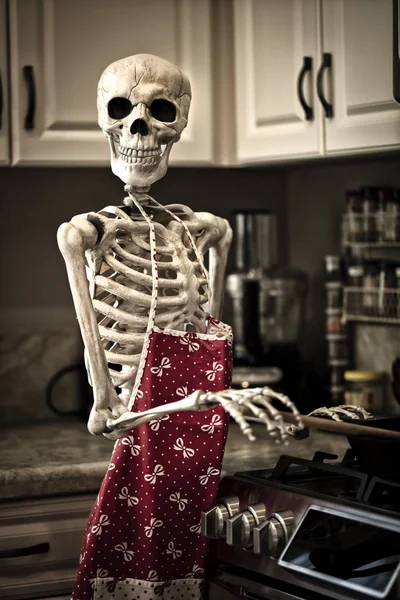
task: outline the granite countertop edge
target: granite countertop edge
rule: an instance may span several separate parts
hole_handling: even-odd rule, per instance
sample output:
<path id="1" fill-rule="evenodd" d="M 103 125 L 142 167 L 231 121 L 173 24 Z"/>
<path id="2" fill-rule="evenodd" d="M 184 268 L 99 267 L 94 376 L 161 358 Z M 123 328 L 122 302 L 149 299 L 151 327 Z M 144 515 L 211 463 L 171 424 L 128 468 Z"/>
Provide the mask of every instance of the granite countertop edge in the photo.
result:
<path id="1" fill-rule="evenodd" d="M 100 461 L 98 462 L 25 468 L 4 469 L 0 470 L 0 501 L 22 499 L 32 497 L 44 497 L 67 494 L 97 493 L 110 461 Z"/>
<path id="2" fill-rule="evenodd" d="M 56 422 L 25 426 L 8 427 L 4 430 L 0 442 L 0 502 L 47 497 L 86 494 L 97 494 L 109 463 L 114 444 L 102 436 L 90 436 L 84 423 L 68 422 Z M 253 427 L 257 440 L 251 443 L 242 435 L 238 426 L 231 424 L 227 441 L 221 475 L 231 474 L 235 472 L 274 467 L 281 454 L 311 458 L 317 450 L 342 456 L 348 447 L 346 438 L 332 434 L 315 432 L 306 440 L 300 442 L 291 439 L 288 446 L 276 445 L 268 436 L 264 427 L 258 424 Z"/>

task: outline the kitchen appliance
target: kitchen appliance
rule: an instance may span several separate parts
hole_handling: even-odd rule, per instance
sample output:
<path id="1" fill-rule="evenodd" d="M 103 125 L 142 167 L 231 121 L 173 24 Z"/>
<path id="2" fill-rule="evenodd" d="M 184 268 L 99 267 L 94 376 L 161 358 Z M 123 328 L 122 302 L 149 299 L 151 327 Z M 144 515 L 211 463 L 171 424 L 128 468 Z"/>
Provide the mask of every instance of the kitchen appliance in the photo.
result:
<path id="1" fill-rule="evenodd" d="M 279 266 L 276 216 L 268 211 L 241 210 L 235 213 L 235 266 L 233 271 L 227 278 L 226 288 L 227 304 L 232 313 L 232 322 L 234 337 L 234 366 L 250 366 L 254 368 L 269 366 L 282 370 L 282 378 L 279 384 L 279 388 L 297 402 L 304 378 L 304 366 L 302 362 L 299 347 L 299 341 L 305 319 L 307 280 L 306 273 L 287 266 Z"/>
<path id="2" fill-rule="evenodd" d="M 321 600 L 365 600 L 373 598 L 400 599 L 400 483 L 363 472 L 352 450 L 348 450 L 341 462 L 336 462 L 337 456 L 317 451 L 312 460 L 283 455 L 274 468 L 240 473 L 221 479 L 217 503 L 202 514 L 202 534 L 212 540 L 209 578 L 210 584 L 209 600 Z"/>

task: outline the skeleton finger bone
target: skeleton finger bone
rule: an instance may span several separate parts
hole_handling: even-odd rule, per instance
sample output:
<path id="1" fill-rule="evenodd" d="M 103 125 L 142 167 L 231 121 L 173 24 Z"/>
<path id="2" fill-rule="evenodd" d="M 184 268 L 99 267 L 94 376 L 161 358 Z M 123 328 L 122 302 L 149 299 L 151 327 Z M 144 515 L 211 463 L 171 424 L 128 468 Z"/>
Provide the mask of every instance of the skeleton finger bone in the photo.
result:
<path id="1" fill-rule="evenodd" d="M 276 443 L 280 443 L 287 444 L 287 438 L 286 427 L 282 416 L 277 409 L 275 409 L 267 399 L 261 395 L 257 395 L 252 402 L 247 399 L 242 400 L 242 404 L 256 416 L 259 419 L 264 422 L 267 428 L 267 432 L 274 438 Z M 262 408 L 254 404 L 253 402 L 257 402 L 261 404 Z"/>

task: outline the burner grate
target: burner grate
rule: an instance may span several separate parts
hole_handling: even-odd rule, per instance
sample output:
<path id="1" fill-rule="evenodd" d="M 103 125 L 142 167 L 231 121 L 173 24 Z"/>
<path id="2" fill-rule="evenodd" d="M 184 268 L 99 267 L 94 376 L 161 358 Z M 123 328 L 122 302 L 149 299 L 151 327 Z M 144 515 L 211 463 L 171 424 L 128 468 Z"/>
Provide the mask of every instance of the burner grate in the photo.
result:
<path id="1" fill-rule="evenodd" d="M 400 515 L 400 483 L 395 482 L 379 478 L 374 476 L 371 480 L 365 493 L 363 500 L 368 504 L 376 508 L 380 508 Z"/>

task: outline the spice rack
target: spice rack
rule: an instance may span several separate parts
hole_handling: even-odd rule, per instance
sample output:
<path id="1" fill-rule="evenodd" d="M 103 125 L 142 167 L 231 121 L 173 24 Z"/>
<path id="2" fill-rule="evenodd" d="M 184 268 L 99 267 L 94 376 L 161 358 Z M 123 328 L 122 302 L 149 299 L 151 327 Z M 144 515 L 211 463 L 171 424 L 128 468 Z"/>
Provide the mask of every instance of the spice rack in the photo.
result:
<path id="1" fill-rule="evenodd" d="M 380 289 L 364 287 L 345 287 L 343 291 L 343 307 L 342 318 L 344 322 L 351 321 L 392 324 L 400 324 L 400 290 L 396 289 Z"/>
<path id="2" fill-rule="evenodd" d="M 386 213 L 373 212 L 364 214 L 350 213 L 342 215 L 342 247 L 375 248 L 400 247 L 400 217 L 388 216 Z"/>

